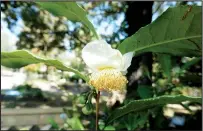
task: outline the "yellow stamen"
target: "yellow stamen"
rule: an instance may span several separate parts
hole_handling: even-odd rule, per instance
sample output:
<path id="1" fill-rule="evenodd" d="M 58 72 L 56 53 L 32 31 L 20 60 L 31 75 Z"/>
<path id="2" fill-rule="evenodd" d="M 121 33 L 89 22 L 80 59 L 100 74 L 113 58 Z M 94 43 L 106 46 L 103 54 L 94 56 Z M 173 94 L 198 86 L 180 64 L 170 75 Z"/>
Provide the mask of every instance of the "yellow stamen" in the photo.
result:
<path id="1" fill-rule="evenodd" d="M 108 66 L 110 67 L 104 66 L 106 67 L 99 67 L 98 69 L 99 71 L 107 69 L 113 69 L 115 68 Z"/>
<path id="2" fill-rule="evenodd" d="M 100 71 L 96 72 L 95 72 L 91 74 L 89 83 L 96 88 L 101 91 L 101 90 L 112 91 L 120 90 L 120 91 L 124 90 L 127 82 L 128 82 L 125 76 L 123 76 L 121 72 L 115 69 L 110 68 L 106 68 Z"/>

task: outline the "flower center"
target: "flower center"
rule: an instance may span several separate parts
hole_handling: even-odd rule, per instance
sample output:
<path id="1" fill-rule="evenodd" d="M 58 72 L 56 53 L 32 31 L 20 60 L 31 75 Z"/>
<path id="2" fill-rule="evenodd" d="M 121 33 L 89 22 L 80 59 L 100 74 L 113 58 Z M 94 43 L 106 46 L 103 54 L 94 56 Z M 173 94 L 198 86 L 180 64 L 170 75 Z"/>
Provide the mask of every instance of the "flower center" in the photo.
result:
<path id="1" fill-rule="evenodd" d="M 113 91 L 118 90 L 124 90 L 127 82 L 128 82 L 125 76 L 123 76 L 121 72 L 115 69 L 109 68 L 108 68 L 101 70 L 102 71 L 95 72 L 91 74 L 89 84 L 93 86 L 99 90 Z"/>

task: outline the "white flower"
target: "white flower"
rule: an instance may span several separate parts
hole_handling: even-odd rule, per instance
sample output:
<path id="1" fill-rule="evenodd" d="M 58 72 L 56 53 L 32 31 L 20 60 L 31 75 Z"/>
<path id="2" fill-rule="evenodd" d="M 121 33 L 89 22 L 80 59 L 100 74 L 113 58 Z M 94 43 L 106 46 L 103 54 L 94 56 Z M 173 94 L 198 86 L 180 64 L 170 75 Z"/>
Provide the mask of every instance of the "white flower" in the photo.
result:
<path id="1" fill-rule="evenodd" d="M 125 76 L 122 75 L 127 72 L 127 68 L 130 66 L 133 55 L 133 52 L 125 53 L 127 54 L 122 55 L 120 51 L 116 49 L 112 49 L 110 45 L 103 40 L 96 40 L 89 43 L 83 48 L 82 53 L 82 57 L 84 61 L 87 65 L 93 72 L 90 77 L 90 79 L 89 83 L 93 86 L 99 90 L 105 90 L 109 91 L 118 90 L 122 90 L 126 86 L 127 80 Z"/>

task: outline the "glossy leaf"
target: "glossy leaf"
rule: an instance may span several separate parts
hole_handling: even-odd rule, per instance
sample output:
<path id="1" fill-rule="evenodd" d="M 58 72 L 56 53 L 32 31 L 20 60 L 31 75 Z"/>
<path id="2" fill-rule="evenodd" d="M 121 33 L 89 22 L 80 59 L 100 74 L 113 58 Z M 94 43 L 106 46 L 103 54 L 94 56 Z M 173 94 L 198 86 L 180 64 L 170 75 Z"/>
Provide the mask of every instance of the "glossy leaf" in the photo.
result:
<path id="1" fill-rule="evenodd" d="M 85 80 L 86 81 L 88 81 L 88 77 L 82 74 L 78 71 L 72 68 L 66 66 L 61 62 L 57 60 L 53 59 L 47 59 L 41 58 L 30 53 L 30 52 L 23 50 L 16 50 L 18 51 L 8 52 L 1 52 L 1 65 L 11 68 L 20 68 L 28 65 L 31 64 L 43 63 L 49 66 L 52 66 L 60 70 L 65 71 L 73 72 L 81 78 Z"/>
<path id="2" fill-rule="evenodd" d="M 126 105 L 122 107 L 117 109 L 110 115 L 106 121 L 106 125 L 110 124 L 112 121 L 127 114 L 131 112 L 136 112 L 141 111 L 155 107 L 159 105 L 172 104 L 178 104 L 185 101 L 189 101 L 193 102 L 202 103 L 202 101 L 201 97 L 192 97 L 180 95 L 176 95 L 178 96 L 162 96 L 154 98 L 145 99 L 139 100 L 135 100 L 130 102 Z"/>
<path id="3" fill-rule="evenodd" d="M 76 22 L 81 22 L 92 31 L 94 35 L 98 38 L 99 38 L 99 37 L 96 31 L 95 30 L 95 29 L 91 22 L 88 20 L 86 11 L 82 8 L 75 2 L 35 2 L 38 4 L 43 8 L 47 10 L 53 14 L 53 15 L 58 16 L 63 16 L 67 18 L 69 20 Z"/>
<path id="4" fill-rule="evenodd" d="M 202 32 L 201 28 L 202 22 L 202 17 L 201 12 L 202 14 L 201 6 L 178 6 L 176 7 L 167 9 L 162 15 L 150 24 L 144 27 L 139 30 L 133 35 L 124 40 L 118 47 L 118 48 L 122 53 L 123 54 L 127 52 L 134 51 L 136 56 L 137 55 L 146 52 L 168 53 L 173 55 L 184 56 L 201 56 L 202 52 L 201 53 L 202 45 Z"/>

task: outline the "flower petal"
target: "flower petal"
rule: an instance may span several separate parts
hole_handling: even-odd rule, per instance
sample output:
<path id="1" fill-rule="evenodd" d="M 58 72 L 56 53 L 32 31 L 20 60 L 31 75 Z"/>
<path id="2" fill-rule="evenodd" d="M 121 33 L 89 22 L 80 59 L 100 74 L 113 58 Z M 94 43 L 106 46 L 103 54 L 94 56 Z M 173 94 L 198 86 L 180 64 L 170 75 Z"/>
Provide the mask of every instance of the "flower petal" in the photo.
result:
<path id="1" fill-rule="evenodd" d="M 129 52 L 123 55 L 123 66 L 121 70 L 122 72 L 126 72 L 128 67 L 132 64 L 131 63 L 134 52 Z"/>
<path id="2" fill-rule="evenodd" d="M 122 65 L 122 55 L 119 50 L 114 49 L 113 50 L 109 44 L 108 44 L 103 40 L 96 40 L 89 43 L 83 48 L 82 53 L 82 57 L 84 61 L 87 65 L 88 66 L 94 71 L 96 71 L 100 70 L 104 68 L 111 68 L 120 69 Z"/>

